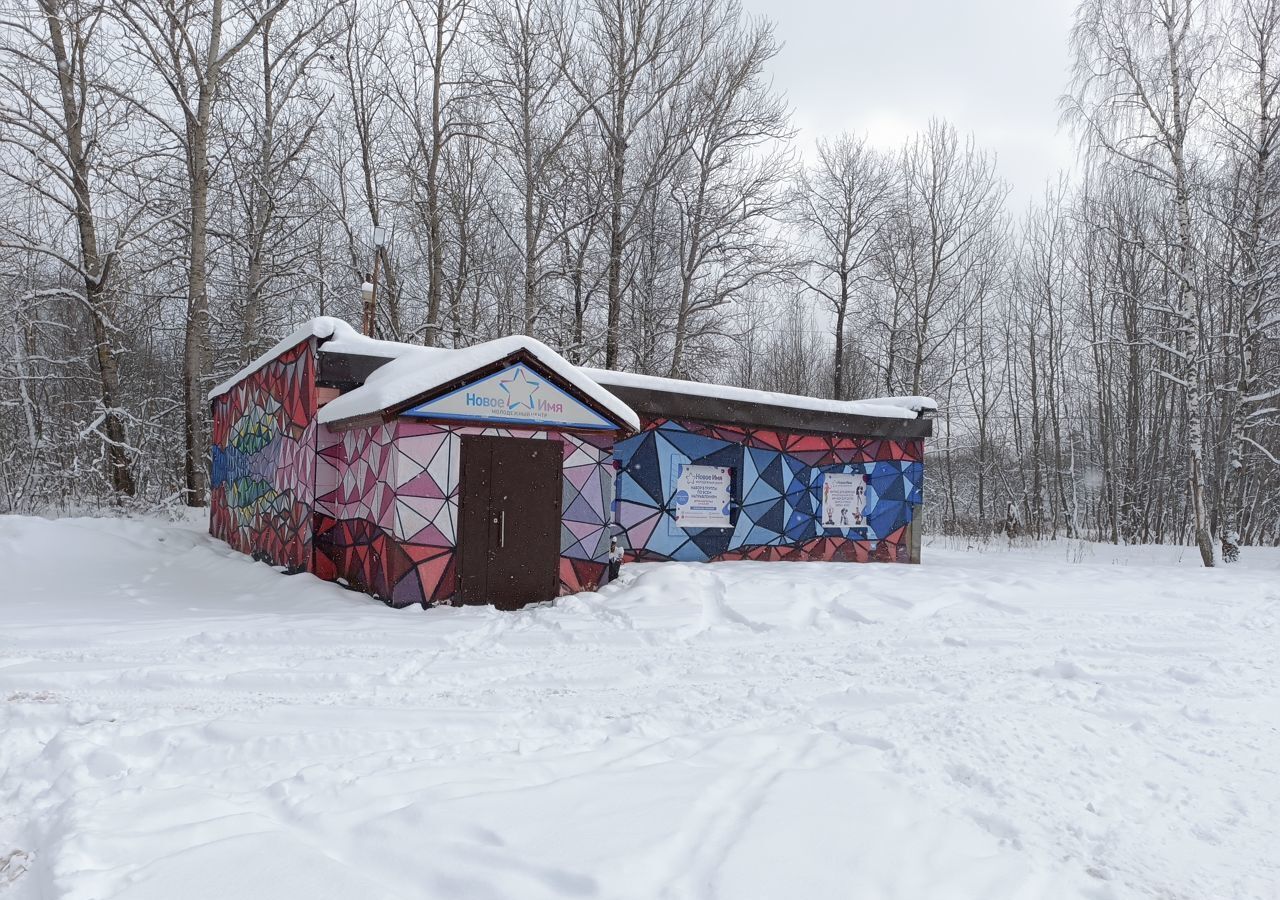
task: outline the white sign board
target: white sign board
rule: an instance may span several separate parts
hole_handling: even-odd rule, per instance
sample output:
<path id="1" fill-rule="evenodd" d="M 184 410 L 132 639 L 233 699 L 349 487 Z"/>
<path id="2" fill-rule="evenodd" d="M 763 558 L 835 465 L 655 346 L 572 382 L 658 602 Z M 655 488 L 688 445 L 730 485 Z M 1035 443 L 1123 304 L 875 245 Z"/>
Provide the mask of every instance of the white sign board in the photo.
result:
<path id="1" fill-rule="evenodd" d="M 678 528 L 730 528 L 731 469 L 726 467 L 700 466 L 677 463 L 678 467 L 674 500 L 675 522 Z"/>
<path id="2" fill-rule="evenodd" d="M 403 415 L 422 418 L 468 420 L 540 427 L 565 427 L 589 429 L 615 430 L 615 425 L 522 363 L 517 363 L 505 369 L 406 411 Z"/>
<path id="3" fill-rule="evenodd" d="M 821 523 L 824 529 L 841 529 L 865 527 L 867 523 L 863 514 L 866 502 L 866 480 L 863 474 L 833 473 L 825 473 L 822 491 Z"/>

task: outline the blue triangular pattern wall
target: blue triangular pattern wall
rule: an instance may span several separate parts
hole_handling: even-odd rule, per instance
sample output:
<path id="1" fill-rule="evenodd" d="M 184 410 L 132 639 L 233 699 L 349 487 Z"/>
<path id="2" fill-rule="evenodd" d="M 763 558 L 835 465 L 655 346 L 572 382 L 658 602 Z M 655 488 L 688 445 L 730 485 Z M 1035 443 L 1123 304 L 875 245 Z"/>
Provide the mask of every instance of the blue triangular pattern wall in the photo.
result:
<path id="1" fill-rule="evenodd" d="M 827 539 L 875 544 L 896 534 L 901 541 L 901 527 L 910 522 L 913 506 L 922 501 L 923 467 L 919 459 L 919 443 L 789 434 L 758 429 L 745 431 L 741 440 L 725 440 L 737 430 L 715 431 L 698 423 L 657 420 L 636 435 L 614 445 L 621 543 L 643 558 L 698 560 L 745 553 L 753 548 L 797 546 Z M 727 466 L 734 472 L 731 524 L 728 528 L 677 529 L 670 507 L 677 470 L 682 465 Z M 828 471 L 863 475 L 867 480 L 864 524 L 837 530 L 820 524 L 823 482 Z"/>

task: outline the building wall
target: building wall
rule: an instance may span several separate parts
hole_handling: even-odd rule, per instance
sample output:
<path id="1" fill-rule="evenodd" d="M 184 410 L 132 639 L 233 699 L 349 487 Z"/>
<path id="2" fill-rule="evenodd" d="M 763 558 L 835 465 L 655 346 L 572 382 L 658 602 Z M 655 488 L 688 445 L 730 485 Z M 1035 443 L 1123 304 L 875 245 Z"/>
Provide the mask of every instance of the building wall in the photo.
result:
<path id="1" fill-rule="evenodd" d="M 618 443 L 614 449 L 618 491 L 615 514 L 628 560 L 808 559 L 909 561 L 907 525 L 923 495 L 922 439 L 897 441 L 808 434 L 649 417 L 642 432 Z M 730 467 L 733 471 L 731 528 L 678 529 L 672 510 L 678 464 Z M 823 529 L 820 524 L 822 479 L 825 472 L 861 473 L 867 481 L 866 529 Z"/>
<path id="2" fill-rule="evenodd" d="M 210 494 L 210 532 L 241 552 L 295 569 L 310 569 L 312 557 L 312 518 L 316 432 L 315 349 L 310 338 L 280 356 L 213 400 Z"/>
<path id="3" fill-rule="evenodd" d="M 341 578 L 398 606 L 450 599 L 457 591 L 456 553 L 461 435 L 470 434 L 555 440 L 562 443 L 562 519 L 559 573 L 562 594 L 596 588 L 607 567 L 609 513 L 613 475 L 609 454 L 610 436 L 588 439 L 565 433 L 536 430 L 447 426 L 401 418 L 387 425 L 336 432 L 320 426 L 316 506 L 316 574 L 329 579 Z"/>

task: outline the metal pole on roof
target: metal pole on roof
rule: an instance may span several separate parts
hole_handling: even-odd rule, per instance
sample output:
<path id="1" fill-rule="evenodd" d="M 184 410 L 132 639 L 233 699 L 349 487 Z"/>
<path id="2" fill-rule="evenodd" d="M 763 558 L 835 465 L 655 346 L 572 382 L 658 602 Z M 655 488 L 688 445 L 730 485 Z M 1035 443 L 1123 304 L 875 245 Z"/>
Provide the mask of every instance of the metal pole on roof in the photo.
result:
<path id="1" fill-rule="evenodd" d="M 360 290 L 362 302 L 361 333 L 370 337 L 372 333 L 371 323 L 374 294 L 374 287 L 371 274 L 367 274 L 361 286 Z"/>
<path id="2" fill-rule="evenodd" d="M 360 288 L 363 300 L 362 333 L 372 338 L 376 319 L 376 296 L 380 259 L 386 243 L 387 230 L 385 225 L 375 225 L 373 231 L 374 254 L 372 271 Z"/>

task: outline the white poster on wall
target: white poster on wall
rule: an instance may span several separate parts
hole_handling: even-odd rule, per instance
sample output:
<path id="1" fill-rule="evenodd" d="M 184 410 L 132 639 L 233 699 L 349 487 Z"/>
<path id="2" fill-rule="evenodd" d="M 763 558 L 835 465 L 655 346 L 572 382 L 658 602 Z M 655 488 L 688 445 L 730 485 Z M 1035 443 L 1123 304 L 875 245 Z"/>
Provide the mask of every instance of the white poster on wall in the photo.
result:
<path id="1" fill-rule="evenodd" d="M 677 527 L 686 529 L 697 528 L 730 528 L 731 469 L 727 467 L 697 466 L 680 463 L 678 467 L 674 500 L 674 516 Z"/>
<path id="2" fill-rule="evenodd" d="M 826 473 L 823 479 L 821 521 L 824 529 L 841 529 L 865 527 L 867 523 L 864 514 L 866 499 L 866 477 L 861 474 L 837 473 Z"/>

